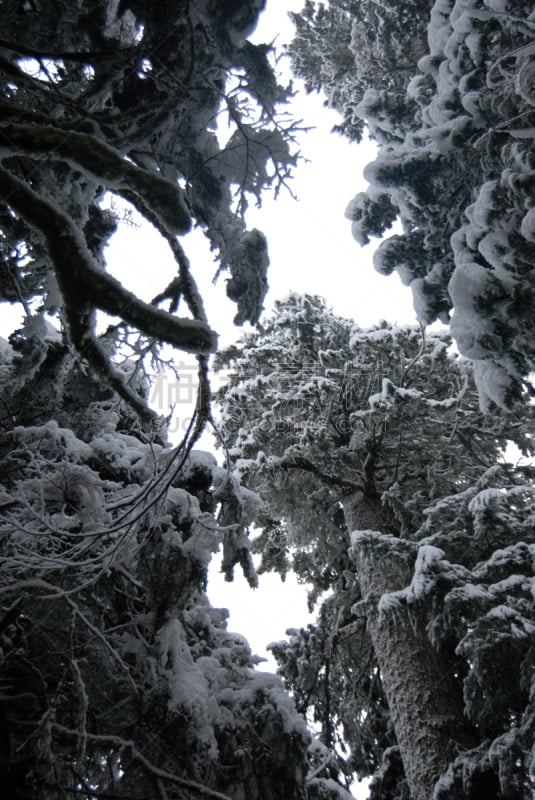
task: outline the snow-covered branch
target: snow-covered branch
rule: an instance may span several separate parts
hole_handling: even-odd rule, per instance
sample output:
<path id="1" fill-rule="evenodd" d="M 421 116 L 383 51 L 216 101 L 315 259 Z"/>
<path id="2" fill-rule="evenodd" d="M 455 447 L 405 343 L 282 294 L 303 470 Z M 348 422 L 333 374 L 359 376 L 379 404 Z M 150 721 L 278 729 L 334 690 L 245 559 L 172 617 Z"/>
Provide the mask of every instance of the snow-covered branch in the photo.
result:
<path id="1" fill-rule="evenodd" d="M 86 175 L 120 194 L 127 190 L 128 196 L 142 215 L 147 207 L 161 220 L 161 224 L 172 234 L 186 233 L 191 228 L 191 220 L 185 204 L 183 191 L 156 173 L 135 166 L 112 147 L 94 136 L 76 131 L 67 131 L 37 124 L 25 125 L 2 123 L 0 127 L 0 156 L 2 160 L 21 154 L 48 161 L 57 159 L 66 161 L 75 169 L 79 169 Z"/>
<path id="2" fill-rule="evenodd" d="M 102 270 L 92 256 L 83 237 L 69 216 L 49 201 L 42 198 L 25 183 L 7 170 L 0 168 L 0 183 L 4 200 L 30 224 L 41 231 L 55 268 L 58 283 L 65 302 L 64 312 L 74 344 L 101 376 L 110 382 L 116 391 L 145 416 L 153 416 L 111 364 L 102 346 L 95 338 L 93 312 L 97 308 L 119 317 L 156 339 L 193 353 L 212 352 L 216 347 L 216 336 L 204 321 L 173 316 L 145 302 L 123 287 L 120 282 Z"/>
<path id="3" fill-rule="evenodd" d="M 111 748 L 121 754 L 121 758 L 135 763 L 152 775 L 170 784 L 186 789 L 202 800 L 231 800 L 228 795 L 216 791 L 203 784 L 183 778 L 160 768 L 154 764 L 139 750 L 134 741 L 123 739 L 115 736 L 84 733 L 87 742 L 98 749 L 103 749 Z M 56 723 L 51 723 L 50 730 L 60 738 L 75 741 L 82 735 L 79 730 L 66 728 Z"/>

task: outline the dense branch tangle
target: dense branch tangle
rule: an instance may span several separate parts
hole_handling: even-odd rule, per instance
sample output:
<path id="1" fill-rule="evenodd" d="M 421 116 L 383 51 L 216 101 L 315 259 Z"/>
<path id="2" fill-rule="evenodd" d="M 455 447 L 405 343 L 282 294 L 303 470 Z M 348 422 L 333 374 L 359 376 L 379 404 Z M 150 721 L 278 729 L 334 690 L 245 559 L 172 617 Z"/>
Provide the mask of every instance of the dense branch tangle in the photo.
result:
<path id="1" fill-rule="evenodd" d="M 218 269 L 230 272 L 226 293 L 238 306 L 237 321 L 257 323 L 267 285 L 266 240 L 259 231 L 247 231 L 239 209 L 245 207 L 244 192 L 259 200 L 263 188 L 283 182 L 291 164 L 289 122 L 275 110 L 288 93 L 277 84 L 266 49 L 245 42 L 262 7 L 262 0 L 170 0 L 164 4 L 133 0 L 40 0 L 38 4 L 2 0 L 0 59 L 0 301 L 21 305 L 27 318 L 7 342 L 0 338 L 0 739 L 0 795 L 28 800 L 124 797 L 157 800 L 240 797 L 303 800 L 308 735 L 275 676 L 258 676 L 246 644 L 226 630 L 225 613 L 211 607 L 205 593 L 209 560 L 222 541 L 227 571 L 250 560 L 245 532 L 248 519 L 242 512 L 238 483 L 208 455 L 192 450 L 205 426 L 212 421 L 208 361 L 218 342 L 204 308 L 197 264 L 190 263 L 187 233 L 194 226 L 202 229 L 217 257 Z M 107 270 L 106 247 L 122 216 L 133 209 L 151 224 L 168 248 L 177 268 L 145 296 L 136 295 Z M 166 363 L 177 374 L 171 347 L 194 354 L 198 365 L 198 399 L 181 444 L 169 448 L 164 424 L 148 407 L 148 380 Z M 220 114 L 229 114 L 231 141 L 221 147 L 215 132 Z M 112 318 L 102 336 L 97 333 L 98 312 Z M 146 257 L 154 279 L 157 266 L 151 253 Z"/>
<path id="2" fill-rule="evenodd" d="M 95 333 L 95 311 L 103 311 L 155 341 L 204 356 L 217 348 L 217 336 L 210 326 L 180 237 L 199 224 L 219 256 L 219 269 L 230 269 L 229 295 L 238 303 L 238 320 L 256 323 L 267 286 L 265 240 L 256 236 L 257 251 L 253 256 L 243 220 L 232 211 L 232 187 L 259 195 L 276 175 L 283 181 L 293 160 L 286 142 L 292 136 L 277 119 L 276 104 L 287 96 L 275 80 L 265 49 L 245 42 L 259 9 L 246 5 L 222 11 L 205 2 L 167 4 L 165 16 L 133 0 L 80 11 L 67 5 L 61 28 L 55 30 L 62 10 L 47 7 L 35 32 L 36 13 L 30 3 L 22 11 L 16 3 L 3 3 L 3 35 L 0 45 L 0 189 L 2 244 L 8 277 L 1 280 L 0 299 L 23 303 L 27 314 L 36 295 L 50 291 L 52 273 L 61 293 L 59 313 L 73 345 L 99 375 L 146 419 L 154 416 L 116 368 Z M 101 204 L 106 192 L 127 200 L 167 241 L 177 267 L 177 281 L 147 304 L 106 272 L 105 246 L 118 221 Z M 215 132 L 222 101 L 236 132 L 227 149 L 219 147 Z M 259 137 L 262 130 L 263 156 L 236 166 L 235 148 L 250 150 L 250 136 Z M 240 72 L 239 88 L 227 83 L 234 69 Z M 175 315 L 181 299 L 187 307 L 187 316 Z M 168 311 L 156 307 L 168 298 L 171 302 Z M 37 314 L 53 304 L 45 299 Z M 272 175 L 266 170 L 267 159 L 273 164 Z"/>

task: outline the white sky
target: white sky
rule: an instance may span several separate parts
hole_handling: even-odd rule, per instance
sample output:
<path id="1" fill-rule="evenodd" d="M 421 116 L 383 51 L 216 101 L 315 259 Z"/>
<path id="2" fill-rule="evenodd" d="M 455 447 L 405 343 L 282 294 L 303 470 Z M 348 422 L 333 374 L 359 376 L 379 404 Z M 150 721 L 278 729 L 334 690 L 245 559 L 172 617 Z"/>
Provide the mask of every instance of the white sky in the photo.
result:
<path id="1" fill-rule="evenodd" d="M 374 158 L 374 147 L 369 143 L 353 144 L 330 130 L 340 120 L 336 113 L 324 107 L 322 98 L 316 94 L 307 95 L 302 90 L 289 106 L 293 117 L 312 129 L 300 136 L 300 151 L 305 160 L 299 163 L 291 183 L 292 192 L 299 198 L 297 202 L 283 188 L 276 199 L 270 194 L 264 195 L 260 210 L 251 206 L 247 213 L 248 228 L 258 227 L 268 236 L 270 263 L 268 278 L 270 287 L 265 306 L 268 311 L 275 300 L 293 291 L 315 293 L 324 297 L 337 313 L 352 318 L 361 326 L 373 325 L 382 318 L 399 323 L 415 321 L 410 290 L 402 286 L 397 274 L 385 278 L 374 271 L 372 263 L 373 244 L 361 249 L 351 237 L 350 223 L 344 215 L 348 202 L 368 185 L 362 176 L 363 167 Z M 149 300 L 175 275 L 176 267 L 165 244 L 156 233 L 144 227 L 138 230 L 127 228 L 114 238 L 114 270 L 131 289 Z M 186 238 L 185 243 L 195 277 L 200 282 L 210 322 L 220 335 L 220 345 L 224 346 L 235 340 L 241 331 L 231 323 L 237 309 L 226 297 L 223 274 L 215 287 L 210 282 L 217 268 L 202 234 L 198 231 Z M 268 5 L 252 38 L 257 41 L 274 42 L 278 51 L 291 39 L 293 28 L 287 12 L 300 10 L 305 0 L 268 0 Z"/>

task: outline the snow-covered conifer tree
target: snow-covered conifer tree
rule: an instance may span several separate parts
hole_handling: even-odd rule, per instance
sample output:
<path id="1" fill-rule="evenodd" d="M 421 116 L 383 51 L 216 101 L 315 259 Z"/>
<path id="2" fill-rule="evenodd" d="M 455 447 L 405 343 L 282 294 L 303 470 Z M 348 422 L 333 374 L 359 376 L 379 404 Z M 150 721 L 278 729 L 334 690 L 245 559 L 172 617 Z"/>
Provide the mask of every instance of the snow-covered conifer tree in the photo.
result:
<path id="1" fill-rule="evenodd" d="M 387 275 L 396 270 L 404 284 L 411 287 L 417 317 L 424 326 L 437 319 L 451 323 L 451 332 L 461 353 L 473 361 L 475 378 L 483 408 L 506 407 L 531 388 L 529 376 L 535 365 L 533 271 L 534 252 L 533 143 L 535 135 L 534 86 L 535 19 L 532 3 L 503 0 L 440 0 L 414 3 L 329 3 L 328 8 L 309 2 L 297 20 L 297 34 L 292 49 L 295 67 L 311 88 L 322 88 L 331 104 L 345 115 L 341 130 L 351 136 L 367 131 L 379 146 L 377 158 L 364 170 L 370 188 L 350 201 L 347 211 L 355 238 L 361 245 L 389 230 L 396 218 L 401 228 L 381 243 L 374 256 L 376 270 Z M 335 69 L 342 46 L 348 66 L 339 80 Z M 323 54 L 314 70 L 308 54 L 312 49 Z M 370 48 L 379 55 L 370 59 Z M 373 14 L 361 12 L 371 6 Z"/>
<path id="2" fill-rule="evenodd" d="M 351 749 L 346 769 L 373 776 L 371 798 L 530 798 L 534 729 L 533 686 L 533 593 L 532 466 L 510 463 L 503 454 L 511 440 L 527 455 L 533 452 L 531 412 L 522 410 L 486 416 L 480 411 L 470 363 L 452 354 L 447 334 L 424 334 L 416 327 L 397 327 L 383 323 L 366 331 L 332 313 L 317 297 L 292 295 L 280 303 L 261 334 L 251 335 L 219 357 L 230 379 L 222 394 L 222 428 L 237 476 L 264 501 L 256 522 L 262 531 L 255 545 L 263 557 L 263 567 L 285 573 L 290 567 L 312 587 L 311 600 L 322 599 L 317 625 L 290 632 L 290 639 L 273 648 L 300 710 L 314 713 L 326 745 L 334 748 L 339 733 Z"/>
<path id="3" fill-rule="evenodd" d="M 1 341 L 0 384 L 3 407 L 0 441 L 1 463 L 0 670 L 1 680 L 0 729 L 3 746 L 0 764 L 1 795 L 12 798 L 180 798 L 270 800 L 277 797 L 313 798 L 306 786 L 311 737 L 276 675 L 259 672 L 245 639 L 227 630 L 225 609 L 212 608 L 205 593 L 209 560 L 225 538 L 214 514 L 230 505 L 245 526 L 254 504 L 250 494 L 231 481 L 212 455 L 191 449 L 187 441 L 173 448 L 146 438 L 132 409 L 114 393 L 100 386 L 57 333 L 38 343 L 22 333 Z M 37 366 L 31 361 L 40 347 L 43 356 Z"/>
<path id="4" fill-rule="evenodd" d="M 407 84 L 412 77 L 418 58 L 426 52 L 426 30 L 430 6 L 429 0 L 410 0 L 402 4 L 386 0 L 331 0 L 327 3 L 306 0 L 303 11 L 291 14 L 296 30 L 290 49 L 295 74 L 303 79 L 308 90 L 322 90 L 326 96 L 326 104 L 341 113 L 343 120 L 335 129 L 354 140 L 360 141 L 365 129 L 364 120 L 356 111 L 365 93 L 371 89 L 390 99 L 391 106 L 403 104 Z"/>
<path id="5" fill-rule="evenodd" d="M 324 800 L 344 797 L 339 785 L 314 775 L 327 750 L 313 740 L 278 677 L 260 672 L 244 638 L 226 630 L 226 611 L 211 607 L 205 591 L 211 554 L 222 544 L 228 571 L 240 561 L 251 583 L 255 579 L 245 534 L 256 498 L 194 444 L 211 417 L 207 357 L 217 344 L 210 324 L 181 237 L 195 224 L 205 232 L 228 279 L 226 292 L 237 305 L 236 323 L 257 321 L 266 289 L 267 249 L 261 231 L 247 231 L 242 216 L 249 197 L 285 182 L 291 163 L 289 124 L 276 109 L 286 96 L 270 65 L 269 48 L 247 42 L 263 0 L 146 3 L 133 0 L 1 2 L 0 69 L 0 302 L 19 306 L 25 317 L 0 342 L 0 795 L 17 800 L 84 800 L 118 798 L 145 800 Z M 138 211 L 166 242 L 176 262 L 177 276 L 152 299 L 137 296 L 108 271 L 106 246 L 127 203 Z M 198 356 L 199 396 L 192 423 L 180 445 L 169 445 L 165 425 L 149 407 L 150 358 L 158 365 L 163 343 Z M 215 129 L 226 114 L 230 140 L 220 146 Z M 100 311 L 114 318 L 103 334 Z"/>

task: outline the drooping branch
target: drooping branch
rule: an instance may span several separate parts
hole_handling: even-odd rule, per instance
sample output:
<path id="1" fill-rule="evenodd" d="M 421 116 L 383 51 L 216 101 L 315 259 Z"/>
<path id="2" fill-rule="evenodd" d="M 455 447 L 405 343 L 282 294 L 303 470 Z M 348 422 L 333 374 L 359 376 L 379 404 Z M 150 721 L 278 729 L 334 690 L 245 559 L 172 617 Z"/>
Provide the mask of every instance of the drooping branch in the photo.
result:
<path id="1" fill-rule="evenodd" d="M 33 189 L 6 170 L 0 168 L 0 197 L 18 214 L 42 233 L 55 270 L 58 284 L 64 300 L 64 313 L 72 343 L 91 366 L 144 420 L 152 422 L 157 416 L 127 383 L 123 374 L 115 370 L 106 352 L 94 334 L 94 310 L 99 309 L 122 319 L 156 340 L 166 342 L 182 350 L 198 354 L 213 352 L 217 346 L 217 335 L 209 327 L 205 319 L 178 318 L 141 300 L 96 264 L 84 238 L 70 218 L 56 206 L 40 197 Z M 193 286 L 185 281 L 184 286 L 193 295 Z M 196 304 L 196 309 L 203 317 L 202 305 Z"/>
<path id="2" fill-rule="evenodd" d="M 53 721 L 50 725 L 51 732 L 71 743 L 83 735 L 87 742 L 97 748 L 108 747 L 116 748 L 123 756 L 127 755 L 129 759 L 137 763 L 148 773 L 170 784 L 189 790 L 200 798 L 208 798 L 208 800 L 230 800 L 229 796 L 197 782 L 186 779 L 159 768 L 146 758 L 139 750 L 134 742 L 117 736 L 92 734 L 87 732 L 82 733 L 74 729 L 69 729 Z"/>

